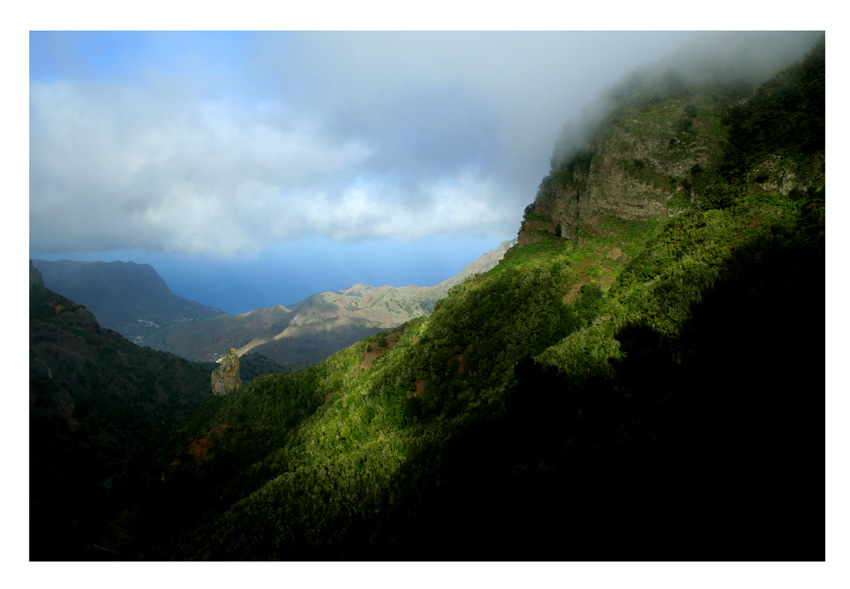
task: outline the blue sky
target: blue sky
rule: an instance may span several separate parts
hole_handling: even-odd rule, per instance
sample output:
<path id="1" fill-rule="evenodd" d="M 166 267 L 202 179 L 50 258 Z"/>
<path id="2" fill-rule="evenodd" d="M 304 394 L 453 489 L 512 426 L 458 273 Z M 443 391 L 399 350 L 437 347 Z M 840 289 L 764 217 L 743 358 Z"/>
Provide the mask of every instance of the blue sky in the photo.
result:
<path id="1" fill-rule="evenodd" d="M 664 57 L 700 35 L 692 32 L 262 32 L 31 32 L 29 77 L 30 257 L 39 259 L 126 260 L 152 264 L 176 294 L 235 313 L 275 304 L 291 304 L 316 292 L 346 288 L 353 283 L 428 286 L 452 276 L 483 253 L 516 236 L 523 213 L 548 170 L 553 145 L 564 122 L 580 119 L 583 110 L 626 73 Z"/>

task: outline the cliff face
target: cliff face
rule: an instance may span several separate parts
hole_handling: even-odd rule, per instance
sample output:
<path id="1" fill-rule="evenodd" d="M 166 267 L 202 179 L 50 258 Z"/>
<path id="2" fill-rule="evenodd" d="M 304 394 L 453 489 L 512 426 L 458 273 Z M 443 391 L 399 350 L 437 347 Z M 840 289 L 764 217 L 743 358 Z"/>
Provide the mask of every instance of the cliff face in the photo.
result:
<path id="1" fill-rule="evenodd" d="M 609 216 L 624 220 L 646 221 L 674 216 L 698 201 L 704 206 L 723 208 L 740 197 L 765 192 L 784 194 L 815 192 L 824 189 L 823 132 L 824 118 L 825 40 L 819 32 L 799 38 L 802 44 L 814 43 L 801 63 L 793 52 L 765 51 L 767 35 L 750 38 L 730 36 L 723 41 L 723 50 L 699 45 L 628 75 L 587 109 L 582 121 L 566 123 L 555 145 L 550 174 L 542 181 L 535 202 L 527 208 L 517 243 L 521 246 L 552 238 L 581 239 L 581 232 L 605 236 L 604 222 Z"/>
<path id="2" fill-rule="evenodd" d="M 706 96 L 693 99 L 674 98 L 637 108 L 625 109 L 607 119 L 600 127 L 594 145 L 556 164 L 556 168 L 543 180 L 535 202 L 528 208 L 518 239 L 521 246 L 553 236 L 574 240 L 582 230 L 595 234 L 602 233 L 601 224 L 608 215 L 627 220 L 646 220 L 664 218 L 677 214 L 683 206 L 699 196 L 693 190 L 695 178 L 716 160 L 724 134 L 719 118 L 719 105 L 716 99 Z"/>
<path id="3" fill-rule="evenodd" d="M 605 236 L 604 221 L 611 217 L 629 221 L 645 221 L 673 217 L 704 198 L 722 207 L 724 201 L 764 192 L 782 194 L 822 190 L 825 185 L 825 163 L 821 143 L 809 141 L 815 146 L 788 150 L 788 133 L 809 133 L 813 120 L 822 124 L 822 105 L 814 98 L 799 98 L 785 86 L 791 86 L 796 71 L 791 68 L 771 88 L 748 99 L 709 90 L 695 90 L 670 97 L 622 104 L 597 125 L 591 139 L 575 140 L 576 148 L 563 148 L 573 140 L 564 132 L 552 160 L 553 169 L 542 182 L 534 203 L 527 208 L 518 238 L 519 247 L 555 237 L 572 240 L 581 240 L 581 232 Z M 790 131 L 761 135 L 759 129 L 769 128 L 778 104 L 804 122 L 783 121 Z M 730 174 L 730 162 L 747 162 L 745 170 Z M 728 184 L 730 177 L 736 177 L 737 185 Z"/>

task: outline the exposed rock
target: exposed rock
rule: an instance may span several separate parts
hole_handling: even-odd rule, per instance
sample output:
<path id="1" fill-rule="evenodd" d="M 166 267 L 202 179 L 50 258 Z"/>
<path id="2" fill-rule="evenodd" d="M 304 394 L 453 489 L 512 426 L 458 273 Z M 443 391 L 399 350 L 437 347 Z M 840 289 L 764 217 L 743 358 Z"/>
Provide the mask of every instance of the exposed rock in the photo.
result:
<path id="1" fill-rule="evenodd" d="M 231 348 L 224 357 L 220 360 L 219 365 L 211 374 L 211 383 L 213 395 L 219 396 L 223 396 L 237 389 L 242 385 L 241 380 L 239 359 L 235 349 Z"/>
<path id="2" fill-rule="evenodd" d="M 686 102 L 672 99 L 642 107 L 608 121 L 600 131 L 592 151 L 563 163 L 544 180 L 534 204 L 528 210 L 518 239 L 521 246 L 554 236 L 566 239 L 576 239 L 581 230 L 596 234 L 604 233 L 602 225 L 607 216 L 640 221 L 674 216 L 678 211 L 671 198 L 690 199 L 692 195 L 685 187 L 690 185 L 694 168 L 708 168 L 710 158 L 718 153 L 719 135 L 710 124 L 699 119 L 692 120 L 686 116 Z M 688 122 L 687 131 L 683 131 L 683 120 Z"/>
<path id="3" fill-rule="evenodd" d="M 613 260 L 616 260 L 622 257 L 623 253 L 620 247 L 615 246 L 606 253 L 606 257 Z"/>

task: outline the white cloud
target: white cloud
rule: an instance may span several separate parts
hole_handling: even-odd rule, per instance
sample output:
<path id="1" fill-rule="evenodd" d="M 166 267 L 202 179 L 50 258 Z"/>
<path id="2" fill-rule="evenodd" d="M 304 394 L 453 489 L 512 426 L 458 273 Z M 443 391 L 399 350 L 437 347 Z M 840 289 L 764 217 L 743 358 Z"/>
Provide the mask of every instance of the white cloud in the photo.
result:
<path id="1" fill-rule="evenodd" d="M 87 248 L 142 247 L 156 250 L 223 253 L 258 248 L 268 239 L 287 239 L 282 226 L 264 222 L 265 216 L 283 213 L 298 216 L 299 202 L 286 196 L 291 190 L 320 185 L 328 178 L 342 181 L 370 157 L 370 148 L 355 140 L 341 141 L 330 136 L 317 124 L 293 123 L 268 108 L 253 109 L 221 103 L 176 104 L 150 93 L 61 83 L 45 84 L 34 83 L 31 88 L 31 229 L 34 248 L 67 248 L 82 245 Z M 239 212 L 247 208 L 257 217 L 247 218 Z"/>
<path id="2" fill-rule="evenodd" d="M 335 138 L 318 122 L 295 118 L 279 106 L 266 104 L 253 108 L 224 101 L 179 103 L 138 90 L 59 83 L 33 83 L 31 89 L 31 235 L 33 250 L 135 248 L 230 257 L 257 250 L 270 241 L 284 241 L 315 233 L 338 240 L 387 237 L 407 239 L 442 233 L 464 233 L 504 221 L 489 201 L 498 198 L 493 181 L 467 170 L 431 183 L 393 182 L 368 166 L 375 149 L 365 140 Z"/>
<path id="3" fill-rule="evenodd" d="M 494 182 L 471 170 L 466 170 L 458 176 L 420 185 L 412 193 L 396 194 L 392 187 L 378 182 L 364 183 L 344 189 L 337 194 L 321 193 L 304 199 L 301 211 L 305 225 L 312 231 L 338 240 L 348 241 L 364 238 L 388 238 L 398 240 L 410 240 L 439 234 L 462 235 L 476 235 L 495 229 L 508 233 L 517 231 L 518 223 L 516 214 L 507 214 L 504 208 L 492 204 L 505 199 L 494 191 Z"/>
<path id="4" fill-rule="evenodd" d="M 510 236 L 518 227 L 524 206 L 532 201 L 562 123 L 622 72 L 677 43 L 680 37 L 617 36 L 546 34 L 308 34 L 261 35 L 243 69 L 232 68 L 226 81 L 205 70 L 124 76 L 121 81 L 32 81 L 30 87 L 30 231 L 32 251 L 133 249 L 233 257 L 259 250 L 269 243 L 316 235 L 346 241 L 374 238 L 413 239 L 437 234 Z"/>

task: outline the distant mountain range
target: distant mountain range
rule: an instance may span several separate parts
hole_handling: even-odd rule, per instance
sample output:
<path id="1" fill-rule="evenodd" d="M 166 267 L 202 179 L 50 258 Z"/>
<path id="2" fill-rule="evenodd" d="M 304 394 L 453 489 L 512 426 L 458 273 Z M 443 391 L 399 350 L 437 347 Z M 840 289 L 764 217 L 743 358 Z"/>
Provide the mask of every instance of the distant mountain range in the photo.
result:
<path id="1" fill-rule="evenodd" d="M 119 261 L 107 262 L 53 261 L 31 260 L 43 278 L 45 287 L 85 307 L 94 314 L 101 326 L 116 331 L 135 343 L 141 343 L 159 329 L 177 324 L 191 322 L 224 314 L 222 310 L 180 297 L 172 293 L 160 275 L 150 265 Z"/>
<path id="2" fill-rule="evenodd" d="M 86 262 L 33 260 L 33 264 L 43 274 L 45 286 L 91 310 L 101 324 L 120 333 L 137 344 L 172 353 L 194 361 L 213 362 L 233 347 L 242 356 L 249 352 L 263 356 L 292 369 L 311 365 L 348 346 L 380 331 L 392 329 L 412 319 L 430 314 L 437 301 L 446 296 L 449 290 L 469 277 L 493 268 L 516 241 L 504 242 L 465 267 L 460 273 L 431 287 L 413 286 L 396 287 L 356 284 L 340 291 L 318 293 L 288 307 L 277 305 L 235 315 L 174 295 L 151 265 L 128 262 Z"/>
<path id="3" fill-rule="evenodd" d="M 587 137 L 570 137 L 567 125 L 550 161 L 552 168 L 523 217 L 517 242 L 493 269 L 450 288 L 429 314 L 355 343 L 308 368 L 289 374 L 266 374 L 223 396 L 209 394 L 209 375 L 187 360 L 131 344 L 99 328 L 86 310 L 45 290 L 33 272 L 30 290 L 30 560 L 65 560 L 90 556 L 137 560 L 409 562 L 458 561 L 825 562 L 827 509 L 825 411 L 825 38 L 821 38 L 803 58 L 761 85 L 742 86 L 731 74 L 748 69 L 744 49 L 707 72 L 696 63 L 631 76 L 605 96 L 611 115 L 587 125 Z M 257 333 L 240 335 L 240 322 L 217 316 L 193 322 L 186 341 L 244 339 L 245 359 L 299 328 L 306 339 L 363 321 L 396 320 L 427 309 L 426 289 L 358 286 L 242 316 Z M 197 396 L 205 396 L 187 418 L 146 446 L 158 424 L 167 427 Z"/>

